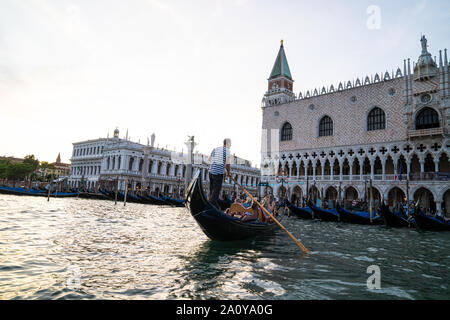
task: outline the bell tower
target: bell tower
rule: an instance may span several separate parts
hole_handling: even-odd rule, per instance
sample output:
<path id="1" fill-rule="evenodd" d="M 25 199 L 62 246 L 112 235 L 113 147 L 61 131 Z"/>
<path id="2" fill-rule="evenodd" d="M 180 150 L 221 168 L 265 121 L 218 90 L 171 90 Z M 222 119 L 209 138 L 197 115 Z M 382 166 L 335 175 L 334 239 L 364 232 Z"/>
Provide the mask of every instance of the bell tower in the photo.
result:
<path id="1" fill-rule="evenodd" d="M 283 40 L 281 40 L 280 48 L 274 65 L 268 80 L 268 89 L 263 99 L 263 107 L 265 107 L 282 104 L 288 102 L 295 100 L 295 95 L 293 92 L 293 81 L 287 60 L 284 48 Z"/>

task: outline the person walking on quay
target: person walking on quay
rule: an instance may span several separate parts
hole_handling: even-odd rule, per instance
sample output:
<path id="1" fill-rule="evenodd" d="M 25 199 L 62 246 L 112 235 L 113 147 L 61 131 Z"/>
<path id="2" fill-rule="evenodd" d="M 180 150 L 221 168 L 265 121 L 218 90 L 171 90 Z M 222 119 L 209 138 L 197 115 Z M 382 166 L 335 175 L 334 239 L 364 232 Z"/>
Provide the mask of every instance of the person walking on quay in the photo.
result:
<path id="1" fill-rule="evenodd" d="M 227 175 L 231 177 L 230 168 L 230 154 L 231 140 L 227 138 L 223 142 L 223 147 L 218 147 L 213 150 L 209 159 L 211 163 L 209 175 L 210 181 L 210 185 L 209 200 L 212 204 L 218 208 L 220 208 L 217 202 L 219 197 L 222 186 L 225 170 Z"/>

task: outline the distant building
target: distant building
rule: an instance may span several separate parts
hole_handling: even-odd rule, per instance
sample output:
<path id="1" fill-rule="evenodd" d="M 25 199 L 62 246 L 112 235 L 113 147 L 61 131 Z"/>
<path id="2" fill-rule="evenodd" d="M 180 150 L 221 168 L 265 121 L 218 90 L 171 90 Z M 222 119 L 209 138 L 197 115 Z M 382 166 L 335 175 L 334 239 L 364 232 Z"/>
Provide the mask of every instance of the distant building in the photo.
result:
<path id="1" fill-rule="evenodd" d="M 53 166 L 53 168 L 38 168 L 37 171 L 41 176 L 47 176 L 51 175 L 54 177 L 61 177 L 68 176 L 70 171 L 70 164 L 64 163 L 61 162 L 61 159 L 60 152 L 57 157 L 56 162 L 51 163 L 49 164 Z"/>
<path id="2" fill-rule="evenodd" d="M 74 143 L 69 180 L 70 187 L 81 187 L 83 183 L 87 189 L 106 188 L 113 191 L 117 187 L 119 191 L 124 191 L 127 185 L 130 190 L 147 190 L 154 193 L 163 193 L 177 197 L 184 195 L 186 166 L 183 160 L 187 155 L 182 152 L 177 152 L 154 147 L 155 135 L 153 134 L 151 140 L 146 145 L 130 141 L 126 138 L 119 138 L 119 130 L 115 129 L 113 138 L 104 138 Z M 249 191 L 256 195 L 260 178 L 260 170 L 251 166 L 249 161 L 235 157 L 231 166 L 233 176 L 241 183 L 248 187 Z M 200 154 L 195 154 L 194 169 L 201 169 L 206 188 L 209 182 L 208 172 L 209 168 L 208 156 Z M 223 189 L 225 195 L 231 196 L 233 192 L 239 193 L 236 187 L 226 177 Z"/>
<path id="3" fill-rule="evenodd" d="M 409 191 L 409 200 L 420 201 L 421 206 L 434 212 L 450 215 L 450 167 L 449 163 L 450 149 L 450 98 L 449 63 L 446 50 L 439 51 L 438 60 L 433 59 L 427 48 L 427 41 L 424 35 L 421 39 L 422 51 L 416 63 L 411 66 L 410 59 L 404 60 L 403 71 L 399 68 L 394 72 L 385 72 L 341 83 L 337 86 L 323 87 L 294 95 L 293 80 L 282 43 L 268 82 L 268 89 L 263 99 L 263 134 L 268 137 L 264 141 L 261 169 L 263 173 L 263 181 L 266 186 L 261 191 L 290 196 L 295 193 L 299 199 L 308 196 L 325 200 L 343 199 L 350 201 L 357 199 L 368 199 L 369 183 L 372 179 L 374 199 L 387 202 L 391 206 L 406 200 L 406 196 Z M 409 190 L 405 186 L 409 178 Z"/>

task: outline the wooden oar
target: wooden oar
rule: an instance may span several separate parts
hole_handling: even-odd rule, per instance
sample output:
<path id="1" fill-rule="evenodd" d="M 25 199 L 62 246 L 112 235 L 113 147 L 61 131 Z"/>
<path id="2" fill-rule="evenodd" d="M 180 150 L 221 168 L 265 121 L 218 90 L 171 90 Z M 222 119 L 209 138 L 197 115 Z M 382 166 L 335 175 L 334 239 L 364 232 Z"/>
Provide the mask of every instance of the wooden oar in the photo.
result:
<path id="1" fill-rule="evenodd" d="M 258 204 L 263 211 L 267 214 L 268 214 L 271 219 L 282 229 L 286 232 L 291 239 L 301 248 L 303 252 L 308 253 L 310 252 L 306 247 L 289 232 L 275 217 L 258 202 L 248 191 L 244 188 L 231 176 L 228 176 L 252 199 L 256 204 Z"/>

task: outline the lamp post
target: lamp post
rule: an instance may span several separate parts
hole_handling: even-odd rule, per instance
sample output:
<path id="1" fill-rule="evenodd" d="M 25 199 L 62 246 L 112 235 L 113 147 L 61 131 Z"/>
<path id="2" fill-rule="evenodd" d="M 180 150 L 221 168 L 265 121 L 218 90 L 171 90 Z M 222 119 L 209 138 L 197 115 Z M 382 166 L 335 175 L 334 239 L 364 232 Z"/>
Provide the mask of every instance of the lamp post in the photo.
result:
<path id="1" fill-rule="evenodd" d="M 282 184 L 282 188 L 284 188 L 284 183 L 287 182 L 287 176 L 285 170 L 283 170 L 280 177 L 279 175 L 276 179 L 277 183 L 281 183 Z M 284 195 L 285 198 L 286 196 L 287 190 Z"/>
<path id="2" fill-rule="evenodd" d="M 184 180 L 181 175 L 180 173 L 178 174 L 177 175 L 176 181 L 178 184 L 178 199 L 179 199 L 181 195 L 180 194 L 181 185 Z"/>

